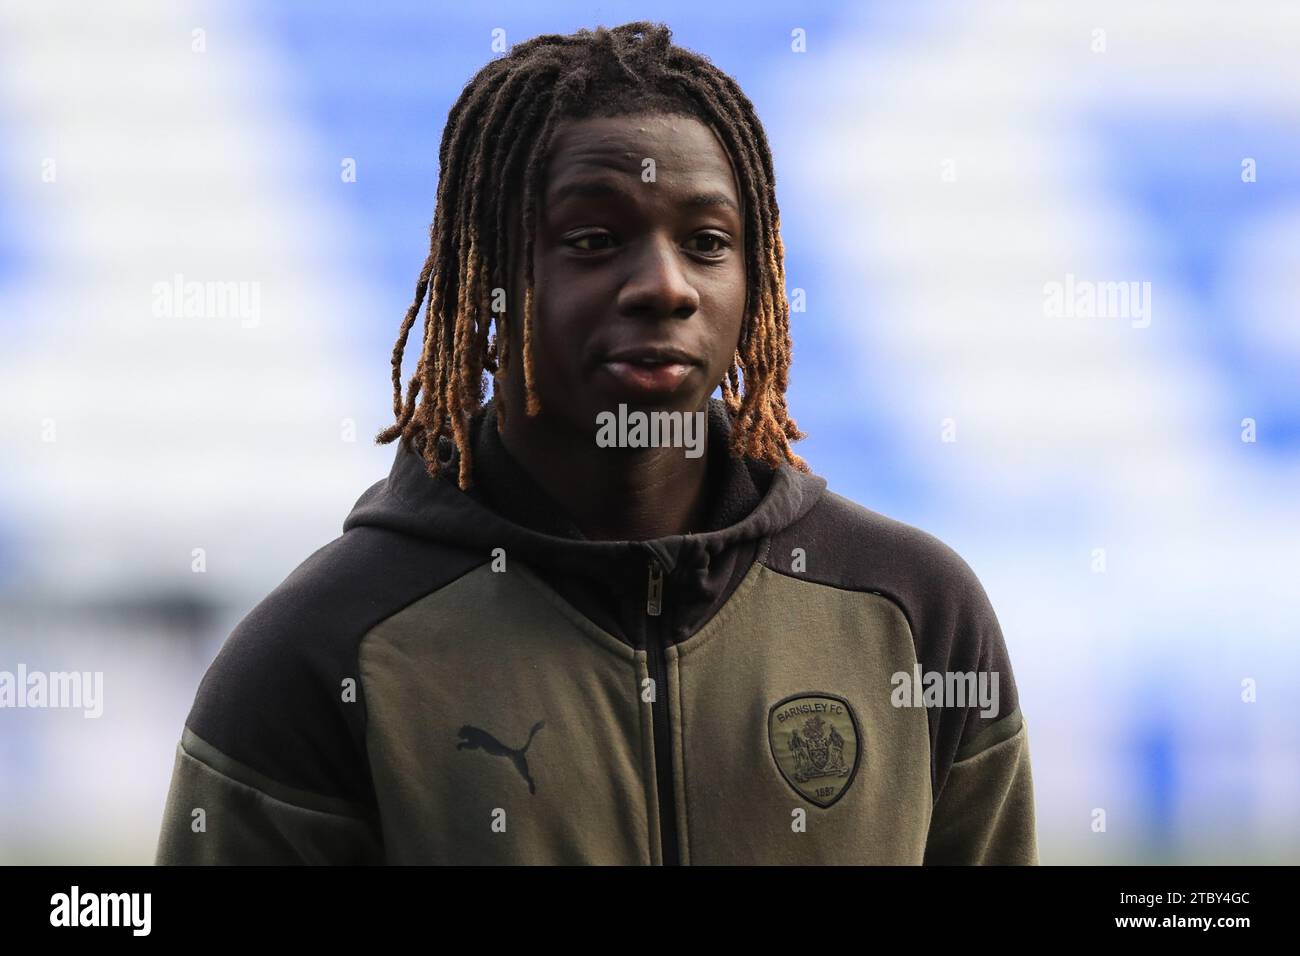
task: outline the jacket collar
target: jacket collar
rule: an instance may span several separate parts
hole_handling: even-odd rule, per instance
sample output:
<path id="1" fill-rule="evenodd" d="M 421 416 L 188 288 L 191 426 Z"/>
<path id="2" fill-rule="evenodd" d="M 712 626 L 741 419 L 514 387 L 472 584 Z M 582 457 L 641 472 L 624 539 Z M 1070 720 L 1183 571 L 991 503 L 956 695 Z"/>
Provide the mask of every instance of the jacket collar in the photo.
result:
<path id="1" fill-rule="evenodd" d="M 474 486 L 466 493 L 456 485 L 457 462 L 454 444 L 444 438 L 439 447 L 447 461 L 436 480 L 428 475 L 422 458 L 400 441 L 390 475 L 364 492 L 343 525 L 345 531 L 358 526 L 374 526 L 441 541 L 450 546 L 489 552 L 500 546 L 511 556 L 562 572 L 582 575 L 599 580 L 625 575 L 629 568 L 644 569 L 647 556 L 657 558 L 668 575 L 683 567 L 682 577 L 707 588 L 708 567 L 714 557 L 745 542 L 763 539 L 785 528 L 810 511 L 825 491 L 825 479 L 783 464 L 777 470 L 750 459 L 737 460 L 729 454 L 730 417 L 723 402 L 710 399 L 708 441 L 710 502 L 708 527 L 700 533 L 668 536 L 644 541 L 595 541 L 587 540 L 506 450 L 497 433 L 494 402 L 489 402 L 471 419 L 471 436 L 477 461 Z"/>
<path id="2" fill-rule="evenodd" d="M 474 425 L 474 480 L 479 500 L 507 519 L 541 533 L 571 540 L 588 540 L 560 505 L 538 485 L 531 475 L 506 448 L 497 428 L 496 404 L 494 400 L 486 406 L 481 418 Z M 712 400 L 709 409 L 706 497 L 706 521 L 703 532 L 717 531 L 738 523 L 758 507 L 773 478 L 773 469 L 761 463 L 732 457 L 727 446 L 729 422 L 723 402 Z M 453 443 L 444 438 L 439 451 L 455 460 Z"/>

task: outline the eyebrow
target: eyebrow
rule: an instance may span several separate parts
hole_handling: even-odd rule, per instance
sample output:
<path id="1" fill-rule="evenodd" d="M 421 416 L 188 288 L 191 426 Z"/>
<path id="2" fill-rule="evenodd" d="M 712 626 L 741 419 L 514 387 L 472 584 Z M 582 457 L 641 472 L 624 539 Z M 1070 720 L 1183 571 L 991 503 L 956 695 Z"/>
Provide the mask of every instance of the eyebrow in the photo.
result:
<path id="1" fill-rule="evenodd" d="M 556 205 L 570 198 L 607 198 L 625 195 L 625 190 L 606 181 L 600 180 L 576 180 L 559 187 L 550 196 L 550 201 Z M 700 192 L 688 197 L 680 204 L 687 207 L 707 208 L 720 206 L 730 208 L 739 215 L 740 211 L 735 201 L 722 192 Z"/>

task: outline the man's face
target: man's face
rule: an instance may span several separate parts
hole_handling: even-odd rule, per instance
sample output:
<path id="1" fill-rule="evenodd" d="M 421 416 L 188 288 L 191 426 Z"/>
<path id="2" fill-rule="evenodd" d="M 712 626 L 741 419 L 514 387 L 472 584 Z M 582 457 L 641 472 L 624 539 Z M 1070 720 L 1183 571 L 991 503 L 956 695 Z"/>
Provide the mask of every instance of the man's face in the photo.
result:
<path id="1" fill-rule="evenodd" d="M 746 299 L 743 218 L 736 180 L 726 151 L 710 127 L 692 117 L 645 115 L 567 121 L 556 128 L 541 197 L 534 247 L 534 305 L 533 347 L 535 383 L 544 416 L 589 434 L 595 431 L 597 414 L 625 403 L 634 408 L 690 412 L 701 410 L 731 364 L 743 324 Z M 512 324 L 511 406 L 522 408 L 523 392 L 521 322 Z M 516 261 L 514 314 L 522 318 L 523 264 Z"/>

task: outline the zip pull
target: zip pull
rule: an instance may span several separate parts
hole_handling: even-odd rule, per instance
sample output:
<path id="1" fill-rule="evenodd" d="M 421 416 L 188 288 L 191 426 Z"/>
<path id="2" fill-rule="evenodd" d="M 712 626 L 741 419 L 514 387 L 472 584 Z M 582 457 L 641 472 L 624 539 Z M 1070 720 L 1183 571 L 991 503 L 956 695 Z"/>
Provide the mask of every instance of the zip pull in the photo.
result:
<path id="1" fill-rule="evenodd" d="M 662 568 L 656 560 L 652 559 L 649 563 L 649 578 L 647 596 L 646 613 L 650 616 L 658 616 L 662 613 L 663 579 Z"/>

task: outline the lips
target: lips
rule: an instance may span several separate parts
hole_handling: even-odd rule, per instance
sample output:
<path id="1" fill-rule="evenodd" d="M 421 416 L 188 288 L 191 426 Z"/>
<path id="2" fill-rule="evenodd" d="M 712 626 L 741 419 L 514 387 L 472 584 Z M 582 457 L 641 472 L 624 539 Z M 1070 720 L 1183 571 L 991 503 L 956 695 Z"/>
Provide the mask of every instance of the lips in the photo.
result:
<path id="1" fill-rule="evenodd" d="M 617 390 L 631 398 L 644 400 L 668 396 L 683 383 L 692 370 L 703 365 L 701 361 L 686 351 L 670 346 L 643 345 L 611 351 L 603 358 L 599 367 L 600 372 L 611 381 Z"/>
<path id="2" fill-rule="evenodd" d="M 687 351 L 674 346 L 646 344 L 612 350 L 604 356 L 603 362 L 626 362 L 634 364 L 669 364 L 702 365 L 702 361 Z"/>

